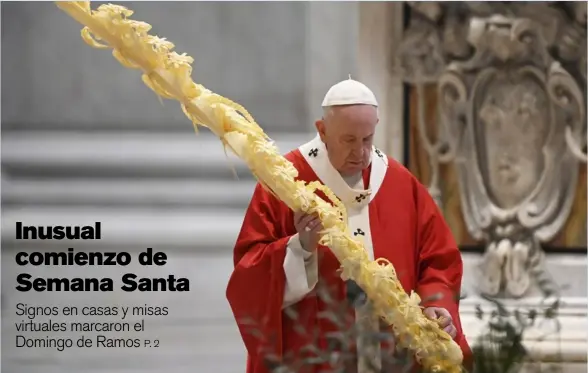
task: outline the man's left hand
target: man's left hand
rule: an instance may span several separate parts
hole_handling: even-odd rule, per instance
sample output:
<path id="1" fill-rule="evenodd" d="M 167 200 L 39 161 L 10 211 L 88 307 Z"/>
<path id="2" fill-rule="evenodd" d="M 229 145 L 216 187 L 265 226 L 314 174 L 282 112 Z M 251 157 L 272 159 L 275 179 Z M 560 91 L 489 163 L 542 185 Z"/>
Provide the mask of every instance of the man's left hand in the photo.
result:
<path id="1" fill-rule="evenodd" d="M 453 323 L 452 318 L 450 314 L 445 308 L 435 307 L 429 307 L 424 309 L 423 313 L 430 319 L 438 322 L 441 328 L 450 335 L 453 340 L 457 334 L 457 330 Z"/>

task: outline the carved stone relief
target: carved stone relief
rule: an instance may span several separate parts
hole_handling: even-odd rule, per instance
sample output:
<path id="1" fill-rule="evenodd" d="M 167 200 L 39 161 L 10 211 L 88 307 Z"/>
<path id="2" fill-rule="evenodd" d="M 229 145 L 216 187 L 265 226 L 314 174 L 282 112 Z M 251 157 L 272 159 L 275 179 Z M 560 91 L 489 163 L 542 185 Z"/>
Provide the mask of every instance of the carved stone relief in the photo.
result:
<path id="1" fill-rule="evenodd" d="M 419 135 L 429 156 L 432 172 L 430 192 L 440 204 L 438 168 L 440 163 L 453 162 L 458 173 L 462 211 L 468 231 L 476 239 L 486 243 L 486 251 L 481 264 L 480 291 L 488 295 L 504 295 L 518 297 L 525 295 L 535 280 L 543 289 L 551 283 L 543 268 L 543 254 L 540 243 L 550 241 L 561 229 L 569 215 L 577 183 L 579 161 L 586 163 L 586 2 L 570 3 L 452 2 L 446 3 L 417 2 L 408 4 L 412 7 L 411 22 L 396 56 L 403 78 L 419 91 Z M 431 141 L 426 133 L 424 119 L 424 84 L 437 83 L 439 136 L 436 142 Z"/>

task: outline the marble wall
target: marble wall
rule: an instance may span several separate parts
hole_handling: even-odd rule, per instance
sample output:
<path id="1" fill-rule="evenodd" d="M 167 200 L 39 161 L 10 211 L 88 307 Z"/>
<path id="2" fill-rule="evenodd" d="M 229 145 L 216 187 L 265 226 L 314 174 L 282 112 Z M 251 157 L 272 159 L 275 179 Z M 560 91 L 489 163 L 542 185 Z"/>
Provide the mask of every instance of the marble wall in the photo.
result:
<path id="1" fill-rule="evenodd" d="M 193 77 L 199 83 L 244 105 L 264 127 L 271 131 L 293 132 L 309 130 L 320 111 L 320 103 L 329 86 L 357 72 L 356 45 L 358 20 L 356 3 L 252 2 L 125 2 L 127 6 L 135 11 L 134 18 L 153 24 L 152 32 L 175 42 L 177 52 L 185 52 L 195 58 Z M 108 52 L 92 49 L 84 44 L 79 35 L 80 26 L 51 3 L 39 2 L 13 3 L 2 3 L 2 114 L 3 130 L 37 129 L 42 130 L 123 130 L 190 131 L 190 124 L 175 104 L 166 102 L 163 108 L 155 95 L 143 86 L 138 73 L 121 67 Z"/>

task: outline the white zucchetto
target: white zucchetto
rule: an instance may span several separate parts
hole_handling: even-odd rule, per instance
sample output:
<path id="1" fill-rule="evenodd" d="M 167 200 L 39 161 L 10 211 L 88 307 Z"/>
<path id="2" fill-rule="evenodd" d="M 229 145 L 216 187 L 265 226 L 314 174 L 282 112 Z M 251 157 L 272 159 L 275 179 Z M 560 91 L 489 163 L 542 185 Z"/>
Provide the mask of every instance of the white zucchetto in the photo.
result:
<path id="1" fill-rule="evenodd" d="M 355 105 L 359 104 L 370 105 L 378 107 L 378 104 L 374 94 L 367 86 L 362 83 L 352 79 L 349 76 L 349 79 L 341 81 L 330 88 L 326 94 L 322 103 L 322 108 L 326 107 L 348 105 Z"/>

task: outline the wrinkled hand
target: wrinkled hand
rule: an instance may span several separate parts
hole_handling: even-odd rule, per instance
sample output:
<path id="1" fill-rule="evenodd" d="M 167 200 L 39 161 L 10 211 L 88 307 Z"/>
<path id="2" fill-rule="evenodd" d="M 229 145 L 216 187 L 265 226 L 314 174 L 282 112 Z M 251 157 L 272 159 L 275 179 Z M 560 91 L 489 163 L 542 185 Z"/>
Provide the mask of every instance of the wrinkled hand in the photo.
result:
<path id="1" fill-rule="evenodd" d="M 445 308 L 435 307 L 429 307 L 424 309 L 423 313 L 430 319 L 438 322 L 440 327 L 451 336 L 453 340 L 457 334 L 457 330 L 453 323 L 452 318 L 450 314 Z"/>
<path id="2" fill-rule="evenodd" d="M 304 250 L 311 252 L 313 252 L 317 249 L 319 240 L 319 233 L 323 228 L 322 223 L 317 215 L 308 215 L 302 212 L 294 212 L 294 224 L 299 236 L 300 242 Z"/>

